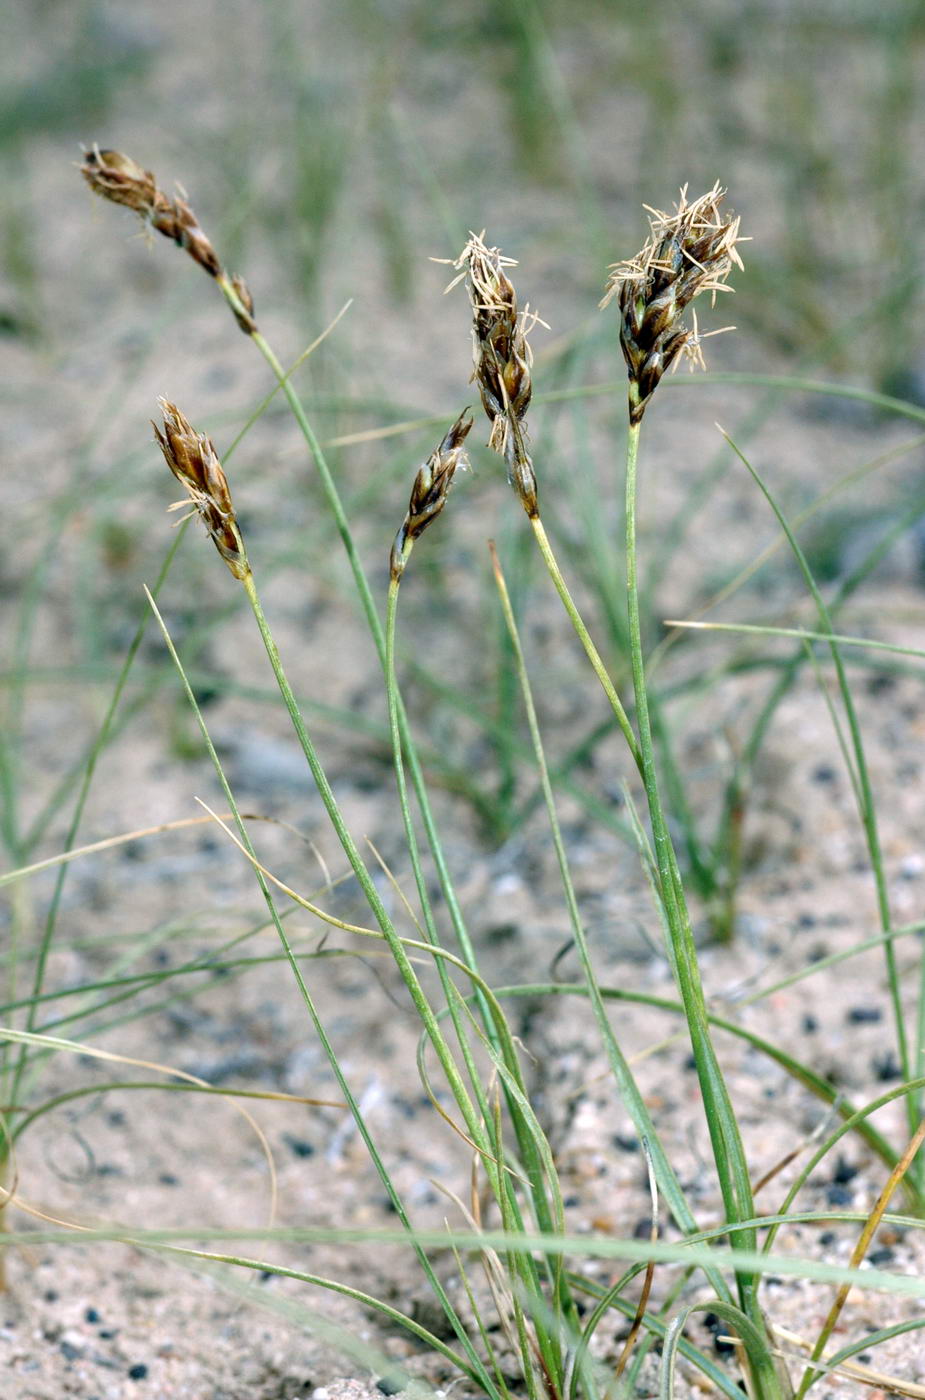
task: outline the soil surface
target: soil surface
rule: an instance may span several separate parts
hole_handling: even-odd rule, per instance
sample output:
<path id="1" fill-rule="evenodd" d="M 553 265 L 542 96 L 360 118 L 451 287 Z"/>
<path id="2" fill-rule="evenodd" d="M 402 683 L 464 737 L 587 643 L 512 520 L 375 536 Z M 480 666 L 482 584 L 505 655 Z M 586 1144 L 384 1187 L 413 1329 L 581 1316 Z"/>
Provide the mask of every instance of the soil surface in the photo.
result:
<path id="1" fill-rule="evenodd" d="M 15 149 L 35 256 L 35 284 L 10 279 L 10 315 L 35 307 L 35 331 L 2 342 L 8 468 L 1 485 L 8 731 L 20 751 L 7 786 L 23 864 L 61 851 L 76 794 L 70 777 L 98 729 L 170 538 L 172 488 L 146 427 L 163 393 L 226 449 L 274 383 L 204 275 L 164 241 L 140 238 L 128 215 L 91 199 L 73 166 L 80 138 L 120 147 L 187 191 L 203 224 L 248 274 L 262 328 L 288 365 L 352 296 L 354 304 L 297 383 L 316 411 L 379 598 L 414 470 L 444 429 L 433 425 L 338 448 L 335 440 L 406 420 L 451 421 L 472 392 L 465 297 L 427 257 L 456 252 L 427 186 L 426 156 L 409 172 L 410 274 L 399 296 L 390 270 L 374 129 L 355 143 L 341 215 L 323 235 L 327 274 L 313 293 L 293 284 L 283 100 L 265 85 L 286 67 L 254 8 L 235 4 L 233 38 L 222 5 L 95 7 L 98 49 L 59 6 L 20 29 L 21 57 L 40 85 L 81 57 L 92 73 L 135 64 L 74 122 L 24 127 Z M 441 1358 L 348 1297 L 265 1272 L 267 1261 L 359 1289 L 439 1331 L 444 1325 L 409 1249 L 399 1245 L 248 1240 L 267 1226 L 395 1230 L 396 1217 L 344 1106 L 246 862 L 218 826 L 201 821 L 79 858 L 68 870 L 45 986 L 56 993 L 35 1027 L 90 1048 L 42 1060 L 28 1086 L 27 1106 L 49 1105 L 17 1143 L 9 1229 L 240 1230 L 240 1240 L 199 1243 L 253 1262 L 238 1270 L 113 1242 L 38 1243 L 11 1250 L 0 1308 L 0 1396 L 11 1399 L 376 1400 L 417 1378 L 443 1395 L 471 1393 Z M 500 630 L 485 546 L 494 537 L 515 591 L 551 762 L 599 723 L 605 735 L 556 793 L 579 899 L 602 986 L 675 998 L 653 903 L 633 845 L 618 831 L 640 790 L 499 469 L 483 452 L 409 568 L 399 621 L 402 689 L 426 759 L 449 866 L 491 985 L 579 980 L 553 845 L 541 806 L 503 830 L 497 751 L 475 711 L 526 743 L 520 698 L 499 681 Z M 741 883 L 731 944 L 710 942 L 709 909 L 692 896 L 709 1008 L 753 1037 L 716 1033 L 761 1210 L 773 1215 L 833 1115 L 755 1040 L 780 1048 L 860 1106 L 900 1082 L 883 951 L 873 949 L 760 998 L 756 994 L 878 933 L 878 904 L 857 806 L 824 693 L 807 665 L 776 712 L 746 794 Z M 590 323 L 603 278 L 575 231 L 575 192 L 504 174 L 517 166 L 493 71 L 457 77 L 439 46 L 421 50 L 418 79 L 390 100 L 423 152 L 457 151 L 429 173 L 437 183 L 468 182 L 452 213 L 520 258 L 516 284 L 552 327 L 535 335 L 538 404 L 530 420 L 545 519 L 597 636 L 607 637 L 605 613 L 579 569 L 589 510 L 617 541 L 622 392 L 544 405 L 544 391 L 623 380 L 615 334 Z M 665 525 L 714 461 L 722 471 L 707 507 L 686 510 L 686 534 L 651 596 L 652 619 L 687 618 L 778 537 L 769 507 L 712 425 L 737 432 L 791 515 L 865 463 L 881 460 L 810 539 L 832 592 L 914 500 L 923 460 L 913 424 L 834 399 L 683 381 L 661 390 L 644 430 L 641 547 L 645 567 L 658 559 Z M 390 769 L 381 674 L 301 436 L 276 400 L 235 451 L 229 474 L 268 616 L 350 828 L 382 858 L 381 890 L 411 935 L 399 893 L 414 890 Z M 350 923 L 369 919 L 297 749 L 239 588 L 192 526 L 159 597 L 235 791 L 267 868 Z M 472 1154 L 442 1114 L 450 1099 L 430 1061 L 432 1098 L 417 1071 L 418 1024 L 398 975 L 376 944 L 328 929 L 296 907 L 286 921 L 313 997 L 379 1149 L 417 1227 L 466 1229 Z M 556 1157 L 570 1233 L 609 1240 L 647 1238 L 651 1211 L 644 1152 L 613 1085 L 585 1000 L 568 994 L 508 1000 L 533 1101 Z M 162 641 L 150 625 L 92 786 L 77 845 L 203 816 L 195 797 L 224 812 L 224 800 Z M 894 926 L 925 919 L 925 697 L 916 663 L 855 651 L 849 667 L 875 795 Z M 703 633 L 669 651 L 662 669 L 672 743 L 698 829 L 711 830 L 728 771 L 779 671 L 752 658 L 788 659 L 794 644 Z M 618 1001 L 611 1016 L 676 1172 L 704 1229 L 723 1212 L 694 1068 L 676 1013 Z M 873 1208 L 888 1174 L 866 1143 L 849 1134 L 811 1177 L 793 1206 L 823 1218 L 780 1230 L 778 1253 L 847 1265 L 861 1226 L 840 1216 Z M 619 234 L 611 258 L 629 255 L 646 232 L 639 202 L 669 203 L 675 175 L 640 190 L 632 158 L 643 123 L 638 99 L 606 90 L 590 136 L 587 175 Z M 907 529 L 838 617 L 842 632 L 925 649 L 921 535 Z M 325 7 L 307 7 L 294 30 L 311 72 L 359 102 L 376 65 Z M 785 548 L 713 617 L 814 628 L 817 620 Z M 765 1279 L 762 1304 L 788 1358 L 819 1334 L 835 1289 L 781 1274 Z M 858 1358 L 882 1378 L 823 1378 L 814 1393 L 832 1400 L 925 1380 L 925 1344 L 913 1330 Z M 749 265 L 780 252 L 780 217 L 761 195 L 761 173 L 740 156 L 727 177 L 747 228 Z M 922 1299 L 852 1288 L 831 1346 L 922 1315 Z M 789 371 L 752 305 L 740 330 L 710 342 L 711 368 Z M 17 885 L 4 916 L 9 947 L 37 948 L 54 886 L 54 869 Z M 921 1277 L 925 1246 L 914 1227 L 883 1224 L 866 1254 L 874 1269 Z M 192 965 L 183 976 L 87 1015 L 99 995 L 67 989 Z M 894 945 L 912 1026 L 922 949 L 913 933 Z M 697 1312 L 687 1334 L 738 1376 L 721 1324 Z M 594 71 L 592 37 L 577 32 L 558 55 L 571 85 Z M 466 1268 L 506 1372 L 516 1373 L 476 1260 Z M 451 1249 L 434 1250 L 435 1267 L 464 1318 L 472 1315 Z M 616 1314 L 597 1332 L 592 1353 L 613 1366 L 630 1323 Z M 872 1120 L 897 1150 L 908 1138 L 900 1100 Z M 598 1285 L 621 1276 L 620 1256 L 573 1261 Z M 514 760 L 515 806 L 537 786 L 528 763 Z M 699 1395 L 706 1384 L 682 1361 L 676 1395 Z M 639 1394 L 657 1393 L 656 1350 L 640 1371 Z M 668 1297 L 678 1271 L 656 1270 L 655 1297 Z M 32 954 L 19 963 L 19 996 L 32 980 Z M 236 206 L 235 141 L 246 154 Z M 193 1077 L 228 1096 L 183 1091 Z M 662 1238 L 679 1237 L 661 1206 Z"/>

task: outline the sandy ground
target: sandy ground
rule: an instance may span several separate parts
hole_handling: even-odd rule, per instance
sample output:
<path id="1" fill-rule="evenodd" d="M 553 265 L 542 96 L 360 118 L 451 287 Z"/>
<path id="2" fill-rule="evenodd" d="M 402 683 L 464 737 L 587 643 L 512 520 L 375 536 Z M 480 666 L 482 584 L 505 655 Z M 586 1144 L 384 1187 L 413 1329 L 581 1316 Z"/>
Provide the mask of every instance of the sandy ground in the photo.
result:
<path id="1" fill-rule="evenodd" d="M 123 93 L 100 130 L 35 135 L 28 141 L 30 201 L 40 210 L 41 298 L 55 313 L 50 343 L 4 342 L 10 467 L 0 490 L 11 529 L 0 585 L 15 602 L 31 569 L 43 570 L 26 634 L 31 672 L 22 718 L 21 815 L 28 826 L 94 732 L 169 537 L 169 491 L 145 425 L 163 392 L 227 443 L 270 383 L 205 279 L 166 246 L 149 247 L 124 216 L 91 201 L 72 166 L 77 138 L 107 140 L 192 184 L 204 223 L 211 189 L 204 151 L 222 140 L 228 93 L 197 82 L 218 16 L 206 5 L 179 42 L 153 6 L 139 6 L 131 33 L 152 41 L 150 88 L 185 119 L 156 125 Z M 270 962 L 219 976 L 207 966 L 183 979 L 181 999 L 143 992 L 144 1017 L 96 1014 L 78 1028 L 85 1044 L 164 1068 L 144 1071 L 62 1054 L 40 1066 L 30 1103 L 100 1084 L 34 1122 L 16 1155 L 14 1229 L 54 1220 L 135 1228 L 394 1227 L 395 1218 L 344 1109 L 107 1087 L 113 1077 L 160 1081 L 176 1070 L 219 1087 L 337 1100 L 333 1078 L 286 968 Z M 11 1400 L 113 1400 L 145 1396 L 195 1400 L 376 1400 L 413 1377 L 456 1397 L 467 1392 L 440 1359 L 345 1298 L 256 1270 L 216 1271 L 121 1244 L 78 1243 L 13 1250 L 0 1306 L 0 1395 Z M 710 1007 L 808 1063 L 857 1104 L 898 1082 L 882 954 L 867 953 L 751 1005 L 749 995 L 877 932 L 876 902 L 855 807 L 825 702 L 807 670 L 778 712 L 751 787 L 736 943 L 702 951 Z M 310 708 L 325 763 L 353 830 L 370 838 L 405 890 L 411 886 L 385 754 L 359 723 L 385 718 L 376 664 L 294 426 L 274 408 L 240 446 L 236 496 L 275 631 L 298 693 L 353 713 L 354 729 Z M 249 957 L 276 954 L 250 871 L 219 831 L 205 826 L 145 839 L 75 863 L 65 889 L 50 989 L 205 959 L 237 937 Z M 174 637 L 192 646 L 208 690 L 207 716 L 243 806 L 296 827 L 254 825 L 261 856 L 283 878 L 307 892 L 344 866 L 280 709 L 265 702 L 272 679 L 231 581 L 199 539 L 189 538 L 162 600 Z M 252 238 L 246 268 L 267 334 L 292 357 L 353 296 L 333 360 L 305 390 L 343 391 L 451 419 L 470 391 L 464 302 L 439 301 L 446 276 L 425 254 L 449 250 L 431 219 L 408 300 L 397 306 L 384 285 L 374 226 L 357 222 L 312 323 L 279 277 L 272 246 Z M 418 1028 L 396 973 L 374 951 L 338 934 L 306 968 L 310 987 L 389 1169 L 421 1228 L 463 1221 L 451 1195 L 469 1196 L 469 1155 L 425 1094 L 414 1063 Z M 584 1003 L 565 996 L 511 1003 L 535 1103 L 556 1155 L 570 1232 L 627 1239 L 647 1230 L 649 1199 L 641 1147 L 614 1091 Z M 523 520 L 485 458 L 456 494 L 439 546 L 423 543 L 403 592 L 404 680 L 415 725 L 491 793 L 493 755 L 478 728 L 446 714 L 412 672 L 415 653 L 478 705 L 492 677 L 479 643 L 496 624 L 486 609 L 486 539 L 496 536 L 512 569 Z M 578 976 L 560 892 L 549 829 L 538 812 L 509 841 L 488 840 L 472 808 L 436 786 L 448 858 L 486 973 L 495 984 Z M 105 754 L 80 832 L 86 842 L 200 814 L 193 798 L 222 801 L 160 642 L 149 632 L 138 665 L 152 697 Z M 922 682 L 885 668 L 852 671 L 881 825 L 895 923 L 923 918 Z M 633 851 L 565 791 L 560 812 L 602 984 L 673 996 L 648 894 Z M 853 468 L 911 438 L 913 428 L 804 398 L 781 403 L 749 439 L 752 458 L 794 510 Z M 618 1003 L 612 1019 L 698 1219 L 715 1223 L 721 1209 L 695 1076 L 671 1015 Z M 727 1034 L 718 1040 L 755 1182 L 778 1167 L 758 1199 L 773 1214 L 828 1114 L 823 1105 L 768 1058 Z M 642 551 L 717 447 L 714 419 L 733 429 L 761 405 L 759 391 L 665 389 L 646 429 Z M 774 537 L 770 515 L 745 473 L 730 466 L 711 510 L 697 517 L 656 598 L 658 616 L 687 616 Z M 522 273 L 559 341 L 591 314 L 597 292 L 573 255 L 567 212 L 503 183 L 487 158 L 483 200 L 500 228 L 525 227 Z M 526 578 L 525 636 L 551 755 L 606 712 L 542 577 Z M 344 1282 L 440 1328 L 426 1285 L 403 1246 L 269 1245 L 244 1239 L 228 1249 Z M 728 751 L 772 681 L 748 670 L 675 709 L 677 747 L 698 813 L 710 820 Z M 551 530 L 581 538 L 563 479 L 588 453 L 612 528 L 613 405 L 592 403 L 584 447 L 565 408 L 537 411 L 533 431 Z M 920 544 L 907 535 L 843 616 L 844 631 L 925 647 Z M 362 493 L 374 471 L 388 480 L 357 524 L 361 550 L 378 586 L 420 449 L 375 446 L 336 459 L 346 494 Z M 850 1136 L 797 1199 L 803 1210 L 865 1211 L 883 1188 L 884 1168 Z M 867 522 L 895 513 L 921 473 L 920 448 L 858 487 L 839 549 L 842 569 L 868 544 Z M 765 1281 L 763 1303 L 772 1325 L 811 1340 L 831 1303 L 832 1290 L 779 1275 Z M 724 615 L 812 623 L 795 578 L 782 564 Z M 833 1339 L 837 1345 L 921 1312 L 921 1301 L 853 1290 Z M 408 105 L 441 133 L 478 114 L 481 88 L 423 81 Z M 833 1219 L 780 1232 L 779 1252 L 846 1264 L 859 1227 Z M 916 1230 L 882 1226 L 867 1257 L 875 1267 L 917 1276 L 925 1260 Z M 580 776 L 619 816 L 627 764 L 615 739 L 604 741 Z M 866 1364 L 908 1381 L 925 1382 L 925 1350 L 913 1332 L 875 1349 Z M 715 342 L 717 368 L 779 368 L 753 330 Z M 46 874 L 25 885 L 7 926 L 36 939 L 53 884 Z M 631 175 L 622 151 L 595 145 L 592 161 L 615 208 Z M 724 637 L 678 654 L 676 678 L 720 663 L 738 643 Z M 740 199 L 756 233 L 774 247 L 774 223 L 745 169 Z M 919 939 L 897 943 L 911 1014 L 918 976 Z M 328 435 L 378 425 L 376 409 L 323 419 Z M 618 1320 L 600 1329 L 594 1353 L 612 1365 L 627 1325 Z M 727 1348 L 696 1314 L 688 1332 L 734 1373 Z M 437 1251 L 437 1268 L 464 1315 L 467 1308 L 451 1252 Z M 622 378 L 615 349 L 594 355 L 584 380 Z M 366 1365 L 344 1356 L 324 1319 L 370 1348 Z M 321 948 L 319 926 L 296 911 L 290 929 L 306 951 Z M 326 897 L 342 918 L 363 918 L 349 882 Z M 903 1144 L 904 1120 L 894 1104 L 874 1120 L 895 1145 Z M 835 1400 L 870 1390 L 830 1377 L 815 1392 Z M 66 817 L 57 817 L 31 859 L 59 851 Z M 619 1275 L 618 1261 L 582 1264 L 599 1281 Z M 643 1369 L 640 1394 L 657 1391 L 656 1354 Z M 310 16 L 304 38 L 325 40 L 325 24 Z M 677 1395 L 700 1393 L 683 1365 Z M 676 1275 L 666 1267 L 655 1278 L 663 1295 Z"/>

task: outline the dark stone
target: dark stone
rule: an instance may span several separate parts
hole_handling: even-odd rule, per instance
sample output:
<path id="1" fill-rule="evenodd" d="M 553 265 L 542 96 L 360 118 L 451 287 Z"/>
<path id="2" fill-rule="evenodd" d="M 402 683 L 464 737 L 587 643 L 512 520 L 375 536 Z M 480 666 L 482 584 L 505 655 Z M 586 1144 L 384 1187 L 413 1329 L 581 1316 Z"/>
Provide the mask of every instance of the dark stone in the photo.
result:
<path id="1" fill-rule="evenodd" d="M 94 1324 L 99 1323 L 101 1320 L 99 1313 L 95 1308 L 90 1307 L 85 1310 L 84 1319 L 87 1323 Z"/>
<path id="2" fill-rule="evenodd" d="M 849 1009 L 846 1018 L 849 1024 L 864 1024 L 881 1022 L 883 1014 L 881 1008 L 870 1006 L 858 1006 Z"/>
<path id="3" fill-rule="evenodd" d="M 136 1380 L 143 1380 L 147 1378 L 148 1372 L 148 1368 L 146 1364 L 142 1363 L 137 1363 L 129 1368 L 127 1374 L 129 1379 Z"/>
<path id="4" fill-rule="evenodd" d="M 316 1148 L 306 1140 L 294 1136 L 289 1134 L 283 1134 L 283 1140 L 297 1158 L 304 1159 L 314 1155 Z"/>
<path id="5" fill-rule="evenodd" d="M 873 1072 L 878 1081 L 883 1082 L 898 1080 L 902 1078 L 902 1070 L 893 1051 L 888 1050 L 882 1054 L 873 1056 L 871 1063 Z"/>
<path id="6" fill-rule="evenodd" d="M 813 770 L 812 777 L 813 781 L 820 784 L 826 784 L 834 782 L 836 778 L 836 771 L 828 764 L 820 764 Z"/>
<path id="7" fill-rule="evenodd" d="M 516 938 L 520 932 L 520 928 L 518 924 L 511 922 L 506 922 L 494 925 L 486 929 L 482 937 L 487 946 L 499 946 L 509 942 Z"/>
<path id="8" fill-rule="evenodd" d="M 735 1344 L 723 1339 L 727 1333 L 727 1326 L 713 1312 L 704 1314 L 704 1324 L 712 1335 L 714 1348 L 719 1355 L 730 1355 L 736 1352 Z"/>
<path id="9" fill-rule="evenodd" d="M 376 1383 L 377 1389 L 383 1394 L 387 1396 L 391 1396 L 401 1392 L 404 1388 L 404 1384 L 402 1380 L 396 1377 L 390 1376 L 382 1376 Z"/>

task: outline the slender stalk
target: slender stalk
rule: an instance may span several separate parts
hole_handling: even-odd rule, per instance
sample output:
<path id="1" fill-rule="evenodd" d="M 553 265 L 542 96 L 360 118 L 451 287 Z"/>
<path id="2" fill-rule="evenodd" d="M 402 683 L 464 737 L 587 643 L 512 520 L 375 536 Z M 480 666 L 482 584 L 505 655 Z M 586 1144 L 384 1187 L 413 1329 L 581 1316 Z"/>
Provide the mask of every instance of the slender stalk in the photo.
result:
<path id="1" fill-rule="evenodd" d="M 468 1130 L 474 1141 L 484 1144 L 484 1136 L 480 1122 L 439 1025 L 411 962 L 388 914 L 377 889 L 346 824 L 310 737 L 287 677 L 274 639 L 261 605 L 252 572 L 248 573 L 242 581 L 284 702 L 326 812 L 379 927 L 384 935 L 419 1016 L 437 1055 L 453 1095 L 464 1116 Z M 486 1160 L 486 1167 L 491 1173 L 491 1162 Z"/>
<path id="2" fill-rule="evenodd" d="M 805 556 L 788 521 L 762 478 L 734 442 L 727 437 L 728 442 L 759 488 L 773 511 L 785 535 L 818 611 L 821 627 L 826 634 L 851 738 L 854 760 L 852 781 L 873 874 L 878 914 L 883 933 L 889 936 L 892 926 L 892 916 L 881 847 L 877 814 L 860 725 L 829 609 L 824 600 Z M 887 936 L 883 945 L 900 1065 L 904 1079 L 910 1079 L 919 1063 L 921 1052 L 920 1041 L 914 1067 L 903 1011 L 899 969 L 892 940 Z M 915 1135 L 919 1123 L 921 1104 L 920 1097 L 906 1100 L 907 1122 L 910 1135 Z M 925 1158 L 913 1164 L 912 1174 L 920 1191 L 925 1183 Z M 921 994 L 917 1019 L 925 1023 Z M 925 978 L 925 964 L 920 977 Z"/>
<path id="3" fill-rule="evenodd" d="M 349 522 L 326 457 L 298 395 L 276 354 L 261 333 L 254 331 L 250 337 L 274 373 L 313 457 L 326 498 L 347 556 L 367 623 L 383 669 L 386 663 L 385 634 L 368 579 L 356 548 Z M 399 695 L 397 705 L 398 725 L 418 804 L 455 935 L 468 965 L 477 972 L 477 960 L 446 862 L 433 817 L 423 773 L 410 731 L 403 703 Z M 219 278 L 219 285 L 233 311 L 241 307 L 234 289 L 227 280 Z"/>
<path id="4" fill-rule="evenodd" d="M 470 1362 L 480 1375 L 491 1400 L 503 1400 L 473 1346 L 422 1246 L 417 1242 L 411 1220 L 378 1151 L 358 1103 L 347 1081 L 308 987 L 297 956 L 285 930 L 267 881 L 261 870 L 246 826 L 242 818 L 194 694 L 162 618 L 149 593 L 149 600 L 171 655 L 177 667 L 189 702 L 194 712 L 242 843 L 250 858 L 262 894 L 297 986 L 333 1073 L 377 1173 L 400 1223 L 410 1237 L 416 1255 Z M 248 591 L 259 625 L 263 617 L 252 576 L 247 574 L 251 581 Z M 261 633 L 272 662 L 276 649 L 264 618 Z"/>
<path id="5" fill-rule="evenodd" d="M 387 607 L 386 640 L 386 678 L 389 718 L 400 810 L 411 865 L 428 941 L 436 947 L 440 942 L 420 857 L 420 851 L 411 811 L 404 771 L 398 715 L 398 693 L 395 672 L 395 640 L 399 579 L 393 577 L 390 582 Z M 456 1034 L 483 1120 L 488 1121 L 489 1107 L 457 1007 L 449 986 L 449 974 L 443 958 L 436 958 L 435 962 Z M 482 1010 L 486 1024 L 491 1025 L 493 1020 L 485 1003 Z M 477 990 L 476 995 L 480 1004 L 484 1003 L 483 994 Z"/>
<path id="6" fill-rule="evenodd" d="M 507 587 L 496 553 L 492 547 L 493 564 L 503 612 L 513 647 L 525 707 L 571 926 L 586 982 L 587 992 L 615 1080 L 640 1137 L 648 1142 L 657 1181 L 680 1228 L 692 1234 L 696 1229 L 696 1223 L 633 1078 L 628 1064 L 610 1025 L 594 968 L 563 840 L 524 655 Z M 721 1295 L 725 1296 L 724 1284 L 714 1273 L 710 1279 Z"/>
<path id="7" fill-rule="evenodd" d="M 105 748 L 133 665 L 147 630 L 149 617 L 147 609 L 139 622 L 121 667 L 108 707 L 87 758 L 76 801 L 63 843 L 63 853 L 69 852 L 75 843 L 99 759 Z M 35 1029 L 39 1008 L 38 998 L 42 990 L 65 883 L 69 873 L 69 865 L 63 862 L 57 873 L 47 912 L 32 979 L 32 990 L 26 1017 L 26 1030 L 31 1031 Z M 19 1048 L 7 1098 L 11 1105 L 16 1106 L 27 1059 L 27 1047 L 23 1044 Z M 169 572 L 186 530 L 184 525 L 178 532 L 163 562 L 153 589 L 154 597 L 158 594 Z M 5 1136 L 0 1142 L 0 1162 L 8 1152 L 8 1142 Z"/>
<path id="8" fill-rule="evenodd" d="M 640 427 L 638 419 L 629 424 L 626 460 L 626 573 L 630 650 L 643 776 L 655 848 L 658 882 L 669 931 L 673 966 L 688 1025 L 727 1219 L 731 1225 L 754 1216 L 748 1170 L 737 1122 L 710 1036 L 707 1010 L 689 916 L 675 856 L 659 793 L 647 693 L 641 630 L 637 562 L 636 518 L 637 506 L 637 469 Z M 743 1310 L 754 1320 L 761 1318 L 757 1303 L 757 1277 L 751 1273 L 738 1276 Z M 729 1232 L 735 1248 L 755 1248 L 755 1232 Z"/>
<path id="9" fill-rule="evenodd" d="M 402 743 L 399 720 L 399 693 L 395 671 L 395 643 L 400 577 L 391 577 L 388 597 L 386 635 L 386 680 L 396 777 L 404 829 L 429 941 L 438 943 L 431 905 L 421 867 L 418 846 L 410 808 L 402 758 Z M 556 1195 L 556 1210 L 551 1212 L 546 1194 L 546 1175 L 530 1124 L 526 1123 L 515 1098 L 506 1094 L 521 1158 L 528 1178 L 536 1225 L 544 1233 L 562 1232 L 562 1204 L 554 1174 L 551 1183 Z M 493 1044 L 499 1050 L 520 1094 L 527 1097 L 516 1052 L 505 1023 L 493 1015 L 482 992 L 476 989 L 476 997 Z M 492 1119 L 459 1017 L 457 1001 L 442 960 L 437 960 L 445 997 L 485 1122 Z M 533 1296 L 539 1296 L 539 1281 L 535 1261 L 525 1254 L 509 1259 L 509 1265 Z M 503 1191 L 497 1200 L 503 1214 L 521 1231 L 524 1224 L 507 1174 L 502 1174 L 498 1182 Z M 557 1284 L 551 1276 L 557 1308 L 576 1330 L 578 1320 L 573 1301 L 563 1279 Z M 555 1352 L 543 1328 L 536 1329 L 545 1365 L 561 1380 L 562 1360 Z M 406 563 L 414 542 L 409 539 L 405 545 L 401 563 Z M 549 1258 L 544 1263 L 549 1274 Z"/>
<path id="10" fill-rule="evenodd" d="M 859 1268 L 887 1209 L 889 1202 L 903 1177 L 912 1165 L 925 1139 L 925 1119 L 919 1124 L 900 1160 L 896 1165 L 870 1213 L 853 1251 L 850 1261 L 851 1268 Z M 811 1361 L 816 1362 L 822 1357 L 826 1344 L 834 1329 L 848 1296 L 850 1285 L 841 1284 L 812 1351 Z M 805 1371 L 797 1392 L 797 1400 L 802 1400 L 812 1384 L 823 1372 L 810 1364 Z"/>
<path id="11" fill-rule="evenodd" d="M 576 606 L 561 572 L 539 515 L 529 518 L 541 553 L 551 578 L 594 671 L 606 695 L 635 762 L 642 775 L 643 769 L 642 754 L 634 732 L 608 672 Z"/>

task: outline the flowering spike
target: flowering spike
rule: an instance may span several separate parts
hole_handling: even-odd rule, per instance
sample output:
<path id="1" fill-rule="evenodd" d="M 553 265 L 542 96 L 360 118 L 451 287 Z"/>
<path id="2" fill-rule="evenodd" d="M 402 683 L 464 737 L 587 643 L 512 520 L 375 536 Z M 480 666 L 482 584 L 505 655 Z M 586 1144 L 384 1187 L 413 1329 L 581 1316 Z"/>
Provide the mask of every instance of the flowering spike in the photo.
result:
<path id="1" fill-rule="evenodd" d="M 202 229 L 182 190 L 172 200 L 160 190 L 153 174 L 123 153 L 94 146 L 85 150 L 81 172 L 91 189 L 102 197 L 133 210 L 149 225 L 184 249 L 192 259 L 220 284 L 242 330 L 251 335 L 257 328 L 253 316 L 253 301 L 242 278 L 226 274 L 210 241 Z"/>
<path id="2" fill-rule="evenodd" d="M 162 398 L 159 402 L 164 420 L 163 432 L 153 423 L 155 438 L 172 473 L 181 482 L 219 552 L 235 577 L 243 581 L 250 572 L 243 540 L 238 527 L 228 484 L 211 439 L 195 430 L 175 405 Z M 178 509 L 188 503 L 179 501 L 169 509 Z"/>
<path id="3" fill-rule="evenodd" d="M 463 444 L 473 424 L 470 412 L 466 409 L 450 428 L 438 446 L 417 473 L 412 489 L 407 514 L 395 538 L 390 557 L 390 571 L 393 579 L 400 579 L 413 543 L 443 509 L 457 468 L 465 469 L 468 463 Z"/>
<path id="4" fill-rule="evenodd" d="M 532 394 L 532 355 L 527 336 L 537 323 L 546 325 L 529 307 L 518 313 L 515 290 L 504 269 L 516 266 L 515 260 L 503 256 L 498 248 L 487 248 L 482 234 L 471 233 L 467 244 L 452 265 L 461 271 L 446 290 L 465 278 L 473 315 L 474 378 L 478 385 L 483 408 L 492 426 L 488 445 L 506 459 L 508 478 L 530 517 L 538 515 L 536 478 L 525 443 L 526 433 L 525 416 Z"/>
<path id="5" fill-rule="evenodd" d="M 733 290 L 726 283 L 733 266 L 743 267 L 736 245 L 739 240 L 740 218 L 720 215 L 720 205 L 726 193 L 718 183 L 706 194 L 689 204 L 685 185 L 674 214 L 649 209 L 650 234 L 640 254 L 611 268 L 602 307 L 617 297 L 621 315 L 620 340 L 630 379 L 630 420 L 638 424 L 664 372 L 676 365 L 683 351 L 692 369 L 705 365 L 695 317 L 693 330 L 682 323 L 681 316 L 695 297 L 709 291 L 714 302 L 717 292 Z"/>

